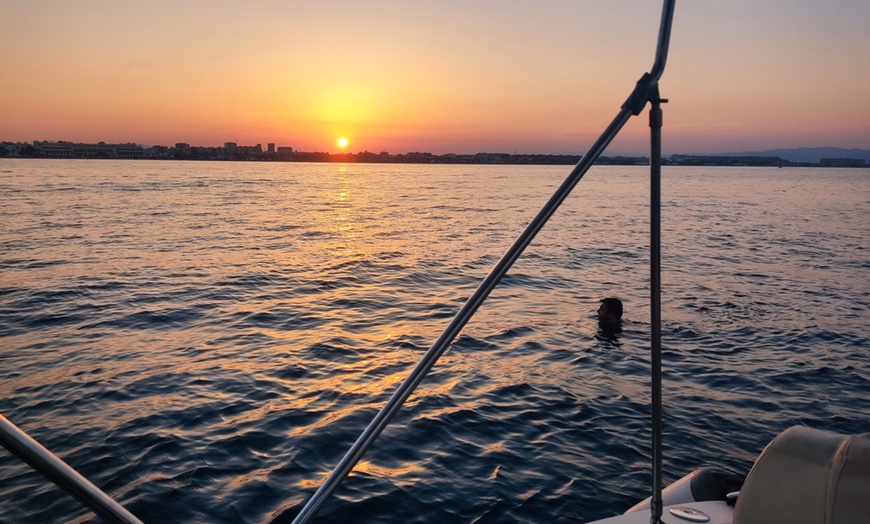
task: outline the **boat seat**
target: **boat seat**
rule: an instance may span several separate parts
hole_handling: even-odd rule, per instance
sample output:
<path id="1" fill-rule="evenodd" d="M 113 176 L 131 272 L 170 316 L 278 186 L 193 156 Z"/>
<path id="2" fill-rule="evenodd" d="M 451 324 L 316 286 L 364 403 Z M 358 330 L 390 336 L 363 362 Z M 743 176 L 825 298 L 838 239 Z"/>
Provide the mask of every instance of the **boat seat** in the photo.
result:
<path id="1" fill-rule="evenodd" d="M 749 473 L 740 491 L 735 507 L 734 524 L 870 524 L 870 433 L 846 435 L 795 425 L 777 436 L 761 453 Z"/>

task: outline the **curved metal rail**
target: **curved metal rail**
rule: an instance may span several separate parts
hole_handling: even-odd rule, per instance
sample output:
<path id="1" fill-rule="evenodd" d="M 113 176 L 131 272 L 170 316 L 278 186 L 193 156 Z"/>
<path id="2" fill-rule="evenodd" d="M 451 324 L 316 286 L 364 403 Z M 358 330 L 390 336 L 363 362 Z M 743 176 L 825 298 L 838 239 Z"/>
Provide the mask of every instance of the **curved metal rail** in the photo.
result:
<path id="1" fill-rule="evenodd" d="M 650 73 L 645 73 L 637 83 L 635 89 L 623 105 L 617 115 L 578 163 L 556 191 L 485 278 L 409 375 L 370 423 L 327 478 L 294 519 L 294 524 L 301 524 L 310 522 L 328 498 L 346 477 L 440 357 L 560 205 L 633 114 L 638 115 L 650 100 L 658 95 L 657 86 L 666 64 L 675 0 L 664 0 L 655 61 Z"/>

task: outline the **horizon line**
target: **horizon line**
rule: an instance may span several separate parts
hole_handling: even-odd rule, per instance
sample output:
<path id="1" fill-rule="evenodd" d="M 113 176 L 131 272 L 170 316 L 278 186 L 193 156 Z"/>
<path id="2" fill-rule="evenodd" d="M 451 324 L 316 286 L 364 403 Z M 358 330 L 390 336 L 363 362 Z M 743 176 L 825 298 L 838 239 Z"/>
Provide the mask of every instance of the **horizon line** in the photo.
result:
<path id="1" fill-rule="evenodd" d="M 336 152 L 328 151 L 306 151 L 298 150 L 290 146 L 278 146 L 277 143 L 267 142 L 273 146 L 275 150 L 289 148 L 292 153 L 340 155 L 385 154 L 392 156 L 419 154 L 424 154 L 436 156 L 471 156 L 483 154 L 517 156 L 584 156 L 587 152 L 517 152 L 515 147 L 515 152 L 491 151 L 478 151 L 474 153 L 457 153 L 451 152 L 441 153 L 419 150 L 394 153 L 386 151 L 376 152 L 365 150 L 355 152 L 349 151 Z M 25 144 L 34 146 L 37 142 L 59 144 L 86 145 L 133 145 L 146 149 L 158 148 L 177 149 L 180 144 L 185 148 L 216 149 L 226 149 L 228 144 L 243 149 L 263 147 L 261 142 L 254 145 L 241 145 L 234 141 L 228 141 L 221 145 L 216 146 L 198 145 L 191 145 L 185 142 L 177 142 L 173 145 L 151 144 L 130 141 L 126 142 L 106 142 L 102 140 L 95 142 L 74 142 L 70 140 L 35 140 L 19 142 L 0 140 L 0 144 L 10 144 L 14 145 Z M 731 156 L 768 153 L 774 151 L 796 151 L 822 149 L 832 149 L 870 153 L 870 149 L 828 145 L 826 146 L 812 146 L 778 147 L 759 150 L 680 153 L 670 153 L 669 156 Z M 615 151 L 606 156 L 617 157 L 647 157 L 649 152 L 619 152 Z M 263 154 L 270 154 L 264 151 Z"/>

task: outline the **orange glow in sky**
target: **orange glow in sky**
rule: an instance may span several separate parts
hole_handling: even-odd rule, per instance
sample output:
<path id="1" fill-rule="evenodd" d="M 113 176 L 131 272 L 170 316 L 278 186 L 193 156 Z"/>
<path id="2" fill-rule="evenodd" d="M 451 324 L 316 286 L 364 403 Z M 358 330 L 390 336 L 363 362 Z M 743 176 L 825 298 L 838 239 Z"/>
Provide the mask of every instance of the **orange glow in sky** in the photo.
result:
<path id="1" fill-rule="evenodd" d="M 506 1 L 500 2 L 434 0 L 395 2 L 386 0 L 318 2 L 255 0 L 248 3 L 127 0 L 120 2 L 12 0 L 4 2 L 0 26 L 0 47 L 5 51 L 0 86 L 0 141 L 64 140 L 217 146 L 237 139 L 241 144 L 272 143 L 305 151 L 339 151 L 337 137 L 353 137 L 352 151 L 571 153 L 582 153 L 612 119 L 638 79 L 652 65 L 661 5 L 652 0 Z M 665 153 L 692 153 L 761 150 L 780 147 L 827 146 L 870 148 L 870 30 L 870 2 L 863 0 L 718 1 L 696 0 L 677 3 L 669 61 L 661 85 L 665 98 Z M 648 149 L 646 118 L 635 118 L 609 150 L 640 154 Z"/>

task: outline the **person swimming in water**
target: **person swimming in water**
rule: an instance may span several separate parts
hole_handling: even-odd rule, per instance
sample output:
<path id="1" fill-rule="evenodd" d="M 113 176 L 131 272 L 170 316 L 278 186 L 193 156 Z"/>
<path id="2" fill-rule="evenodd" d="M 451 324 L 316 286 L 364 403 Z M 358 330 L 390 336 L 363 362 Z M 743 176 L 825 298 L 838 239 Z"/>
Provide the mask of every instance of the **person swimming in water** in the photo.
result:
<path id="1" fill-rule="evenodd" d="M 604 331 L 610 333 L 616 333 L 621 332 L 621 324 L 623 312 L 623 304 L 618 298 L 605 298 L 600 300 L 600 305 L 597 311 L 599 322 L 599 327 Z"/>

